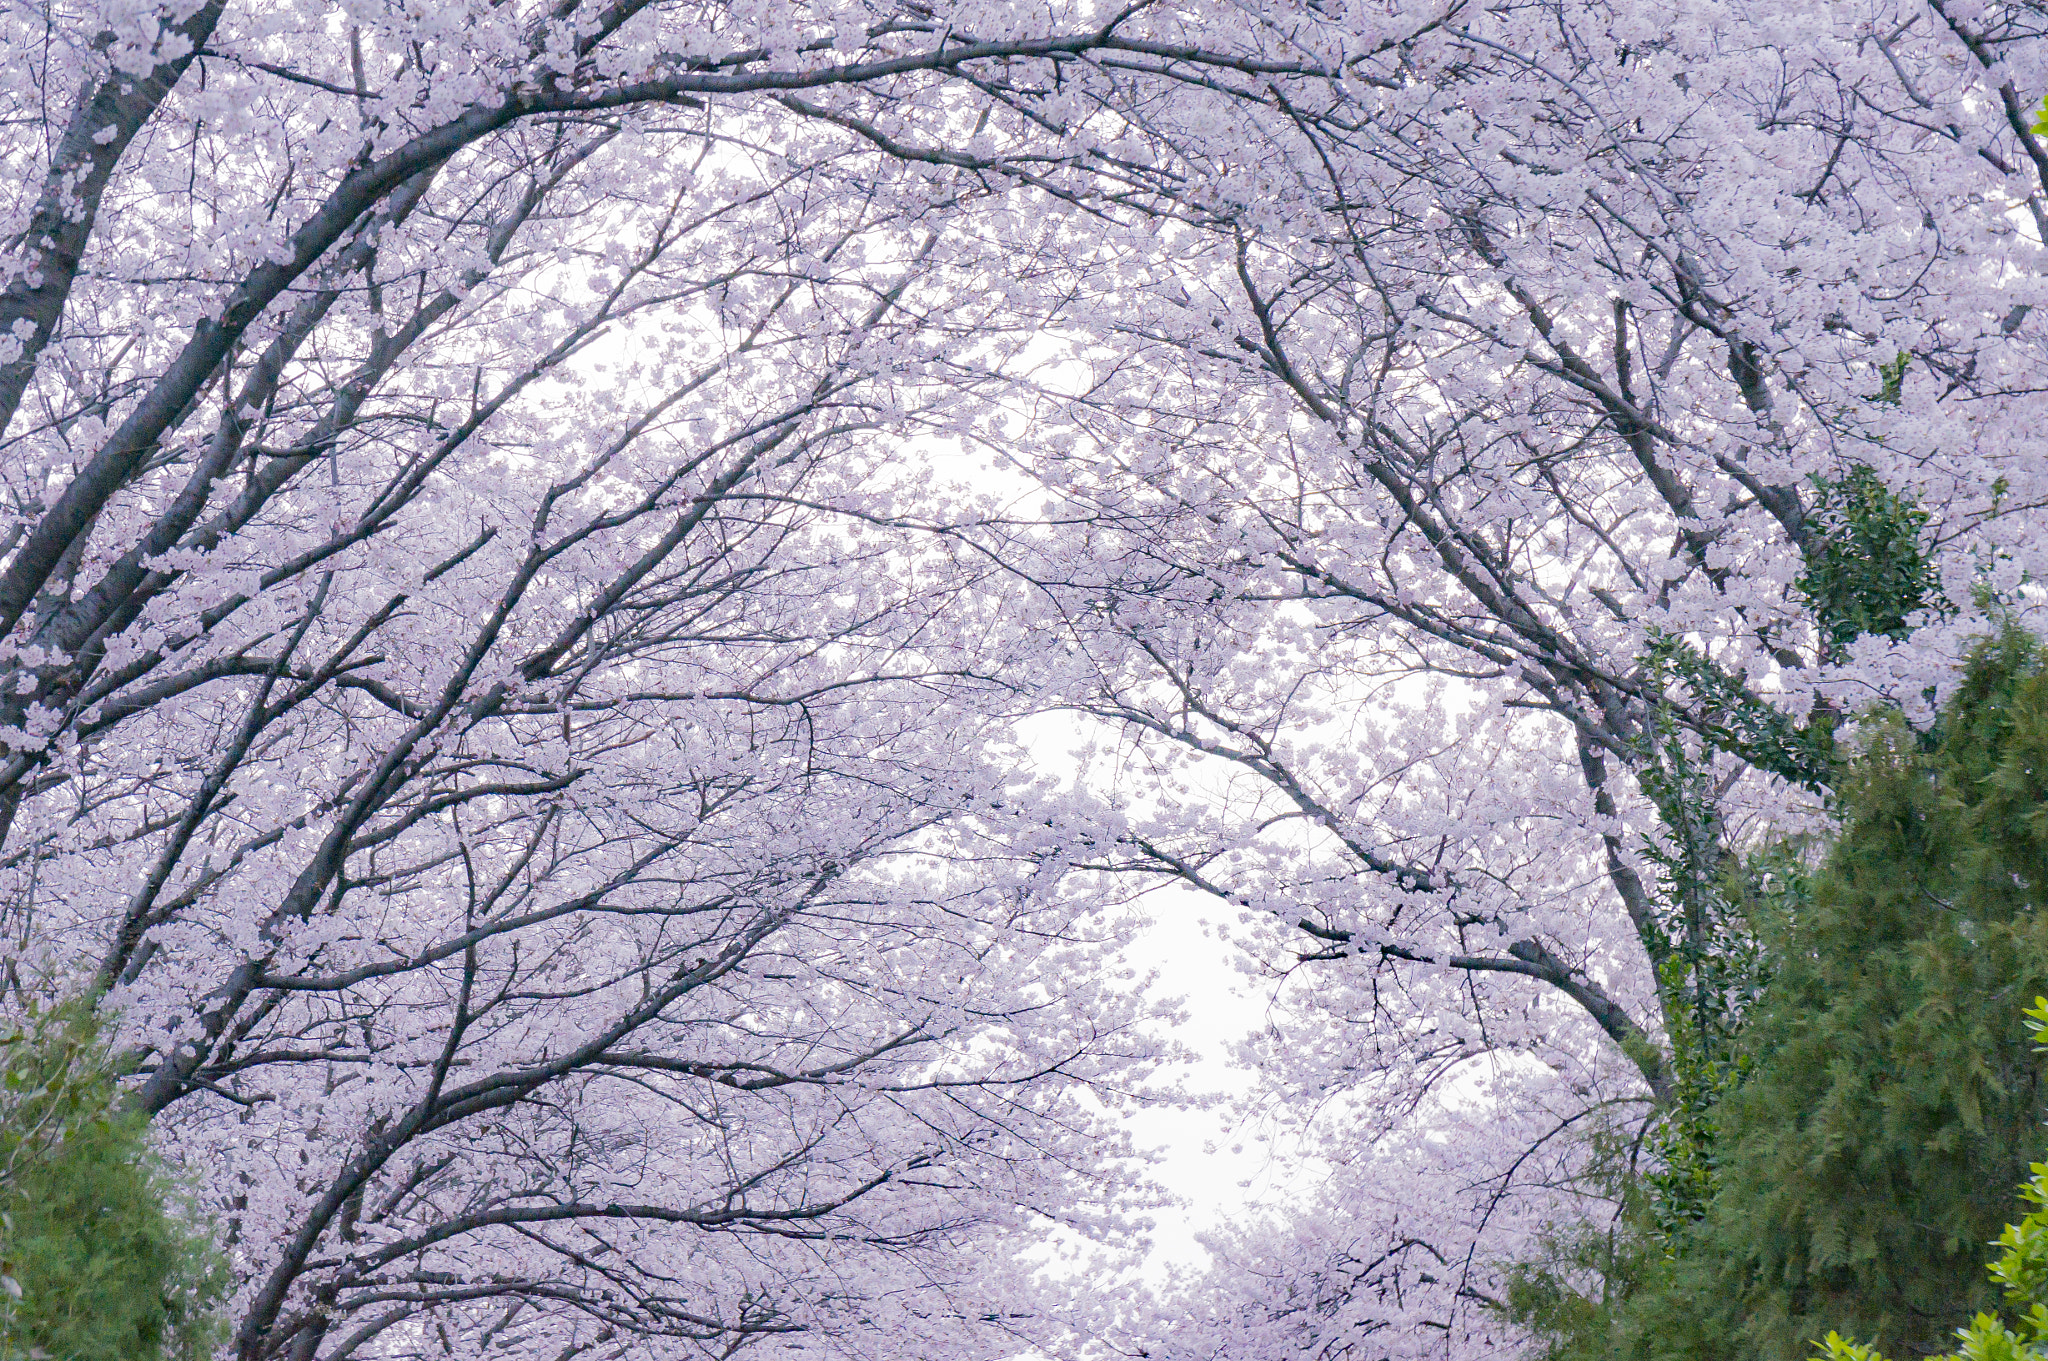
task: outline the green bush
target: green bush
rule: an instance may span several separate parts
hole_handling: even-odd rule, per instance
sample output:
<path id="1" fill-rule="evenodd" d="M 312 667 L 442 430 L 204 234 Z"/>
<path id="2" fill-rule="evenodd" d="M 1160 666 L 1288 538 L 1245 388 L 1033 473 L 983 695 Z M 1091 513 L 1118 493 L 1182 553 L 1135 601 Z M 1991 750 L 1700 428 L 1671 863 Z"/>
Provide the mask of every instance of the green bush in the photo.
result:
<path id="1" fill-rule="evenodd" d="M 2031 1179 L 2020 1188 L 2021 1198 L 2036 1208 L 2016 1223 L 2008 1224 L 1994 1244 L 2004 1251 L 1987 1269 L 1992 1281 L 2001 1287 L 2007 1303 L 2018 1308 L 2017 1330 L 2008 1327 L 2000 1317 L 1980 1310 L 1968 1326 L 1958 1329 L 1959 1349 L 1932 1361 L 2048 1361 L 2048 1273 L 2048 1164 L 2035 1163 L 2030 1166 Z M 1885 1361 L 1876 1350 L 1831 1332 L 1815 1347 L 1827 1361 Z M 2044 1033 L 2048 1031 L 2048 997 L 2037 997 L 2035 1006 L 2025 1013 L 2038 1050 Z"/>
<path id="2" fill-rule="evenodd" d="M 219 1336 L 213 1307 L 226 1290 L 226 1271 L 208 1238 L 180 1215 L 178 1188 L 148 1147 L 146 1121 L 120 1108 L 116 1069 L 91 1005 L 76 1001 L 28 1015 L 0 1038 L 0 1361 L 130 1361 L 159 1357 L 193 1361 L 210 1353 Z"/>
<path id="3" fill-rule="evenodd" d="M 1648 1134 L 1657 1172 L 1633 1173 L 1614 1200 L 1623 1210 L 1600 1237 L 1564 1233 L 1511 1277 L 1505 1312 L 1529 1329 L 1540 1355 L 1640 1361 L 1803 1361 L 1830 1326 L 1898 1356 L 1942 1352 L 1971 1316 L 1998 1307 L 1979 1254 L 2009 1217 L 2009 1191 L 2048 1150 L 2048 1097 L 2037 1058 L 2009 1021 L 2048 986 L 2048 677 L 2039 646 L 2016 631 L 1982 646 L 1931 734 L 1895 721 L 1870 721 L 1866 749 L 1841 772 L 1841 832 L 1824 860 L 1785 901 L 1753 904 L 1749 919 L 1764 950 L 1760 990 L 1736 1019 L 1733 1055 L 1698 1111 L 1679 1102 Z M 1665 1184 L 1683 1173 L 1690 1200 Z M 1678 1134 L 1692 1157 L 1662 1147 Z M 1668 1213 L 1697 1201 L 1696 1215 Z"/>
<path id="4" fill-rule="evenodd" d="M 2037 644 L 2015 632 L 1981 648 L 1930 736 L 1897 722 L 1881 725 L 1842 789 L 1843 828 L 1801 909 L 1771 934 L 1775 970 L 1743 1032 L 1753 1071 L 1717 1108 L 1718 1183 L 1711 1212 L 1682 1252 L 1670 1300 L 1699 1330 L 1681 1356 L 1796 1361 L 1826 1324 L 1847 1324 L 1876 1344 L 1921 1355 L 1939 1350 L 1958 1322 L 1991 1303 L 1977 1255 L 2005 1220 L 2006 1192 L 2048 1148 L 2039 1065 L 2009 1020 L 2048 985 L 2048 915 L 2036 904 L 2048 891 L 2048 680 Z"/>

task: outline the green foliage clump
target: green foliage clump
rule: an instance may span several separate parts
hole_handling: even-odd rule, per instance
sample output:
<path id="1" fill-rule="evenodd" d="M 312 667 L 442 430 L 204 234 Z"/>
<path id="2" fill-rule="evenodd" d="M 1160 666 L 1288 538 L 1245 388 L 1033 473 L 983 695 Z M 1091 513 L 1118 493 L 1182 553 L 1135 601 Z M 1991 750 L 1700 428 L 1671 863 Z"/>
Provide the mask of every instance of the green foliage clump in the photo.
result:
<path id="1" fill-rule="evenodd" d="M 1634 1294 L 1627 1328 L 1637 1355 L 1693 1361 L 1796 1361 L 1828 1325 L 1843 1325 L 1878 1345 L 1923 1355 L 1938 1350 L 1961 1320 L 1994 1304 L 1975 1256 L 2004 1220 L 2005 1188 L 2047 1150 L 2038 1066 L 2007 1022 L 2048 978 L 2048 702 L 2048 677 L 2032 641 L 2011 633 L 1981 650 L 1930 739 L 1885 723 L 1842 786 L 1843 831 L 1805 900 L 1767 939 L 1775 969 L 1742 1031 L 1751 1071 L 1714 1109 L 1715 1184 L 1711 1206 L 1678 1247 L 1666 1279 Z"/>
<path id="2" fill-rule="evenodd" d="M 2035 1208 L 2018 1222 L 2008 1225 L 1993 1245 L 2004 1250 L 1988 1267 L 1990 1277 L 2002 1290 L 2007 1303 L 2020 1309 L 2017 1331 L 2007 1327 L 2000 1317 L 1980 1311 L 1968 1326 L 1958 1329 L 1959 1349 L 1932 1361 L 2048 1361 L 2048 1234 L 2048 1164 L 2033 1163 L 2030 1180 L 2020 1188 L 2020 1196 Z M 1816 1347 L 1819 1356 L 1831 1361 L 1885 1361 L 1873 1347 L 1849 1341 L 1833 1330 Z M 2037 1050 L 2048 1049 L 2041 1041 L 2048 1028 L 2048 997 L 2037 997 L 2035 1005 L 2025 1013 Z"/>
<path id="3" fill-rule="evenodd" d="M 213 1307 L 226 1291 L 226 1271 L 208 1239 L 176 1213 L 176 1187 L 148 1148 L 144 1118 L 120 1108 L 114 1063 L 90 1003 L 81 1000 L 29 1014 L 0 1037 L 0 1361 L 138 1361 L 142 1358 L 195 1359 L 209 1354 L 220 1337 Z"/>
<path id="4" fill-rule="evenodd" d="M 1911 616 L 1937 601 L 1939 580 L 1921 540 L 1930 516 L 1910 499 L 1889 490 L 1869 466 L 1856 464 L 1841 478 L 1816 479 L 1809 518 L 1819 530 L 1796 585 L 1814 609 L 1827 651 L 1836 656 L 1854 639 L 1867 633 L 1902 639 L 1908 632 Z M 1894 401 L 1905 368 L 1887 366 L 1886 390 Z"/>
<path id="5" fill-rule="evenodd" d="M 1657 811 L 1663 833 L 1645 848 L 1655 869 L 1655 919 L 1639 928 L 1656 976 L 1668 1040 L 1671 1093 L 1645 1137 L 1652 1160 L 1648 1209 L 1658 1234 L 1668 1236 L 1701 1218 L 1714 1186 L 1713 1107 L 1740 1082 L 1748 1061 L 1738 1044 L 1741 1031 L 1772 966 L 1757 930 L 1759 914 L 1783 915 L 1804 890 L 1805 870 L 1791 846 L 1743 855 L 1729 849 L 1706 761 L 1692 751 L 1686 735 L 1667 711 L 1657 715 L 1638 777 Z M 1689 649 L 1659 640 L 1648 671 L 1662 683 L 1680 682 L 1698 696 L 1706 695 L 1710 664 Z M 1825 793 L 1834 777 L 1831 734 L 1785 733 L 1799 755 L 1795 766 L 1813 776 L 1809 786 Z M 1752 699 L 1748 702 L 1789 723 L 1769 707 Z"/>
<path id="6" fill-rule="evenodd" d="M 1807 1361 L 1813 1340 L 1833 1327 L 1901 1355 L 1941 1352 L 1970 1317 L 1997 1307 L 1977 1253 L 2007 1220 L 2007 1191 L 2047 1149 L 2048 1086 L 2008 1020 L 2048 982 L 2048 672 L 2039 647 L 2015 632 L 1983 646 L 1932 733 L 1880 720 L 1862 757 L 1843 766 L 1837 787 L 1843 830 L 1823 864 L 1809 871 L 1795 854 L 1746 861 L 1673 836 L 1659 860 L 1664 937 L 1652 943 L 1672 1036 L 1673 1096 L 1623 1155 L 1612 1130 L 1596 1144 L 1595 1181 L 1617 1210 L 1608 1223 L 1561 1226 L 1509 1273 L 1502 1312 L 1524 1328 L 1547 1361 Z M 1683 764 L 1674 755 L 1665 768 L 1666 822 L 1689 808 Z M 1685 903 L 1702 903 L 1697 942 L 1687 944 Z M 1762 950 L 1753 960 L 1736 947 L 1746 938 Z"/>
<path id="7" fill-rule="evenodd" d="M 1735 755 L 1752 765 L 1824 797 L 1832 794 L 1836 763 L 1833 713 L 1823 712 L 1802 724 L 1750 691 L 1745 684 L 1681 637 L 1653 630 L 1650 648 L 1642 660 L 1646 679 L 1652 688 L 1681 695 L 1687 700 L 1687 725 L 1714 749 Z M 1646 752 L 1646 791 L 1669 821 L 1660 782 L 1671 778 L 1672 771 L 1663 749 L 1669 738 L 1661 732 L 1653 739 L 1657 749 Z"/>

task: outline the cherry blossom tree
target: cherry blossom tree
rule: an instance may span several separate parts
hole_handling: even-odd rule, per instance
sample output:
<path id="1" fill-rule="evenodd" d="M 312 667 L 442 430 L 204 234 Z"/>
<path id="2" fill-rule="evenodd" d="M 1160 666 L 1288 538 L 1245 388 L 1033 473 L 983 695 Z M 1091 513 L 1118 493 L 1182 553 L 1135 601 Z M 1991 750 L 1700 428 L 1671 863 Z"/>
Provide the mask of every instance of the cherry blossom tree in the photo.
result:
<path id="1" fill-rule="evenodd" d="M 1574 1195 L 1569 1134 L 1602 1112 L 1680 1108 L 1741 1008 L 1741 923 L 1721 891 L 1765 838 L 1824 824 L 1835 751 L 1873 699 L 1924 715 L 1986 611 L 2024 609 L 2039 555 L 2044 46 L 2026 5 L 1431 1 L 1147 3 L 106 3 L 8 11 L 0 361 L 0 873 L 15 994 L 89 978 L 133 1051 L 132 1094 L 217 1212 L 241 1273 L 233 1344 L 240 1357 L 805 1347 L 902 1356 L 1011 1350 L 1040 1326 L 1008 1255 L 1052 1222 L 1114 1237 L 1138 1203 L 1109 1114 L 1162 1051 L 1143 999 L 1113 976 L 1118 894 L 1173 879 L 1248 917 L 1284 982 L 1271 1030 L 1246 1046 L 1290 1139 L 1349 1169 L 1305 1220 L 1227 1247 L 1228 1304 L 1162 1350 L 1269 1355 L 1308 1317 L 1333 1356 L 1484 1351 L 1492 1270 Z M 1012 720 L 1050 709 L 1096 725 L 1106 758 L 1077 789 L 1032 782 Z M 973 494 L 927 476 L 962 454 L 1008 461 Z"/>
<path id="2" fill-rule="evenodd" d="M 18 1000 L 83 985 L 118 1019 L 134 1065 L 130 1098 L 192 1175 L 233 1259 L 235 1356 L 729 1354 L 749 1344 L 893 1357 L 1014 1350 L 1027 1327 L 1005 1264 L 1054 1226 L 1114 1240 L 1139 1207 L 1111 1113 L 1164 1051 L 1148 1001 L 1113 976 L 1118 919 L 1067 881 L 1065 816 L 1010 744 L 1018 673 L 1036 649 L 1013 579 L 903 517 L 938 502 L 906 446 L 947 440 L 1029 331 L 1038 268 L 999 219 L 1005 193 L 1075 170 L 1061 137 L 995 95 L 1097 52 L 1133 68 L 1173 59 L 1114 10 L 755 5 L 139 5 L 120 1 L 7 12 L 6 217 L 0 816 L 7 985 Z M 999 148 L 962 162 L 888 150 L 890 132 Z"/>
<path id="3" fill-rule="evenodd" d="M 2028 5 L 1402 4 L 1312 7 L 1240 36 L 1257 60 L 1126 84 L 1086 116 L 1146 133 L 1103 247 L 1121 269 L 1072 316 L 1076 359 L 1042 389 L 1067 428 L 1032 451 L 1056 525 L 987 524 L 977 540 L 1051 600 L 1071 639 L 1064 698 L 1124 744 L 1108 781 L 1131 818 L 1105 834 L 1100 869 L 1170 878 L 1298 933 L 1267 956 L 1284 981 L 1274 1032 L 1246 1050 L 1274 1082 L 1262 1106 L 1316 1124 L 1309 1146 L 1353 1167 L 1313 1232 L 1285 1225 L 1232 1249 L 1141 1346 L 1159 1348 L 1194 1301 L 1256 1296 L 1236 1345 L 1204 1332 L 1187 1355 L 1300 1353 L 1308 1320 L 1343 1314 L 1350 1355 L 1487 1354 L 1492 1272 L 1570 1192 L 1546 1161 L 1553 1128 L 1633 1099 L 1640 1117 L 1694 1102 L 1744 1001 L 1742 891 L 1771 891 L 1751 856 L 1776 840 L 1824 827 L 1835 762 L 1863 705 L 1886 702 L 1924 720 L 1989 614 L 2027 611 L 2042 552 L 2040 271 L 2048 48 Z M 1499 1115 L 1432 1144 L 1411 1126 L 1510 1076 Z M 1502 1215 L 1503 1182 L 1522 1178 L 1532 1211 Z M 1418 1145 L 1456 1175 L 1412 1175 Z"/>

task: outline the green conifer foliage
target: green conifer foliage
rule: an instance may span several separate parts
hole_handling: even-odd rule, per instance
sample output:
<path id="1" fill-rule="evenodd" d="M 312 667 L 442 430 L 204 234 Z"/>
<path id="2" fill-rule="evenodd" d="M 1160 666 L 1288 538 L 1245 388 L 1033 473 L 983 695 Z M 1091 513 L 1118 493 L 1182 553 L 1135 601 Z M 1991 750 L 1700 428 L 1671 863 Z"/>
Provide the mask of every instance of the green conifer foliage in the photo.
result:
<path id="1" fill-rule="evenodd" d="M 1668 1279 L 1632 1301 L 1632 1330 L 1646 1356 L 1788 1361 L 1809 1356 L 1813 1339 L 1837 1327 L 1899 1356 L 1942 1352 L 1958 1326 L 1996 1302 L 1978 1255 L 2004 1222 L 2009 1190 L 2048 1149 L 2037 1064 L 2009 1022 L 2048 982 L 2048 683 L 2036 644 L 2014 633 L 1981 650 L 1931 738 L 1885 723 L 1842 787 L 1843 832 L 1801 907 L 1770 934 L 1775 970 L 1743 1032 L 1752 1070 L 1715 1108 L 1716 1188 L 1708 1215 L 1686 1235 Z"/>
<path id="2" fill-rule="evenodd" d="M 2032 1163 L 2030 1180 L 2020 1188 L 2021 1199 L 2035 1208 L 2018 1221 L 2008 1225 L 1993 1245 L 2003 1250 L 1988 1266 L 1989 1276 L 2002 1289 L 2007 1305 L 2016 1312 L 2016 1327 L 2008 1327 L 2002 1317 L 1980 1311 L 1967 1327 L 1957 1329 L 1958 1349 L 1935 1361 L 2048 1361 L 2048 1268 L 2048 1164 Z M 1816 1345 L 1817 1361 L 1885 1361 L 1882 1355 L 1869 1345 L 1850 1341 L 1832 1330 Z M 2048 997 L 2041 997 L 2025 1015 L 2038 1050 L 2048 1049 L 2041 1041 L 2048 1028 Z"/>
<path id="3" fill-rule="evenodd" d="M 1801 722 L 1780 711 L 1682 637 L 1654 633 L 1641 667 L 1653 691 L 1673 697 L 1646 736 L 1638 777 L 1658 813 L 1663 833 L 1646 848 L 1656 868 L 1657 917 L 1643 943 L 1655 969 L 1668 1035 L 1672 1096 L 1632 1140 L 1605 1132 L 1585 1189 L 1615 1206 L 1605 1219 L 1555 1226 L 1527 1261 L 1509 1264 L 1502 1313 L 1525 1329 L 1544 1360 L 1743 1357 L 1726 1282 L 1712 1268 L 1727 1265 L 1702 1222 L 1718 1191 L 1725 1138 L 1721 1107 L 1775 1040 L 1743 1036 L 1789 932 L 1828 920 L 1806 909 L 1811 883 L 1801 846 L 1783 843 L 1745 849 L 1730 844 L 1705 772 L 1708 750 L 1728 753 L 1825 799 L 1854 821 L 1856 809 L 1844 806 L 1845 753 L 1836 744 L 1837 712 L 1823 705 Z M 1890 491 L 1870 467 L 1855 464 L 1839 477 L 1815 480 L 1810 514 L 1816 529 L 1797 587 L 1814 611 L 1824 654 L 1838 658 L 1862 634 L 1904 637 L 1915 614 L 1945 608 L 1922 540 L 1929 517 L 1909 496 Z M 1979 660 L 1978 685 L 2010 683 L 2034 665 L 2030 647 L 2013 638 Z M 1883 367 L 1876 402 L 1897 402 L 1907 368 L 1904 356 Z"/>
<path id="4" fill-rule="evenodd" d="M 204 1357 L 218 1339 L 212 1308 L 226 1288 L 226 1272 L 207 1239 L 177 1213 L 177 1188 L 149 1150 L 144 1120 L 119 1108 L 115 1068 L 89 1003 L 76 1001 L 29 1016 L 0 1036 L 0 1361 L 148 1361 Z"/>

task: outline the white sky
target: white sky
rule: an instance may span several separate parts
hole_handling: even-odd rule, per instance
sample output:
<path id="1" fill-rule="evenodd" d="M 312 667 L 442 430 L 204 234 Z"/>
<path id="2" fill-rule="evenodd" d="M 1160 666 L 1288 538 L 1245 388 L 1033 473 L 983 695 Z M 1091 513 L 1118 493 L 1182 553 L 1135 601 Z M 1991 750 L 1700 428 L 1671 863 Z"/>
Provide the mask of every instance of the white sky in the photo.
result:
<path id="1" fill-rule="evenodd" d="M 1229 1060 L 1229 1046 L 1264 1023 L 1268 983 L 1245 976 L 1234 967 L 1232 946 L 1203 927 L 1202 920 L 1218 906 L 1192 889 L 1168 885 L 1145 896 L 1153 922 L 1125 957 L 1140 970 L 1156 970 L 1158 993 L 1183 998 L 1188 1018 L 1174 1036 L 1200 1056 L 1176 1075 L 1188 1091 L 1241 1096 L 1251 1087 L 1252 1076 Z M 1157 1215 L 1152 1264 L 1156 1268 L 1199 1265 L 1207 1259 L 1195 1236 L 1245 1212 L 1284 1176 L 1266 1146 L 1235 1124 L 1235 1113 L 1226 1106 L 1208 1111 L 1151 1110 L 1133 1113 L 1128 1122 L 1138 1143 L 1164 1156 L 1151 1174 L 1185 1204 Z"/>

